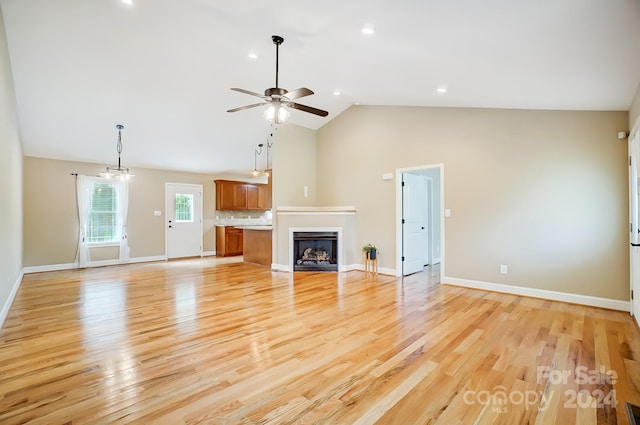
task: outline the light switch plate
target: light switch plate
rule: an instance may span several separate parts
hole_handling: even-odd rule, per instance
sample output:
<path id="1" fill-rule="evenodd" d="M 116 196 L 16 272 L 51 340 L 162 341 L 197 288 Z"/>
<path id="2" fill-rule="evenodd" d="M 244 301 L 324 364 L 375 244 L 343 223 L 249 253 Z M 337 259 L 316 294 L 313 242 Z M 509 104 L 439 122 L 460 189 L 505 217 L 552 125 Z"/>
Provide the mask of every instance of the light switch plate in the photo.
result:
<path id="1" fill-rule="evenodd" d="M 153 213 L 154 216 L 161 216 L 161 211 L 157 210 L 156 209 Z"/>
<path id="2" fill-rule="evenodd" d="M 446 217 L 450 217 L 451 215 L 451 210 L 449 209 L 445 209 L 444 212 L 444 216 Z"/>

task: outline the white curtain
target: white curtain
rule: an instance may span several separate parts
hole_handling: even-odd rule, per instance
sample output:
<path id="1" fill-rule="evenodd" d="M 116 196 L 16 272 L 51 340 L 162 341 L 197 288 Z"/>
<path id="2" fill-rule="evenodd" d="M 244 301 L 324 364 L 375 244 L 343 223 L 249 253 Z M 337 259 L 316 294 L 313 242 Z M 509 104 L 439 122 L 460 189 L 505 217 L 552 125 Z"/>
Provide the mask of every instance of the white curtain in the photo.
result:
<path id="1" fill-rule="evenodd" d="M 76 180 L 77 190 L 77 195 L 79 222 L 79 231 L 77 253 L 75 262 L 78 263 L 78 268 L 85 268 L 90 261 L 90 256 L 89 247 L 86 238 L 86 228 L 90 205 L 92 194 L 92 186 L 96 179 L 95 177 L 80 175 L 78 175 Z"/>
<path id="2" fill-rule="evenodd" d="M 118 205 L 119 219 L 120 233 L 119 256 L 119 263 L 128 263 L 130 258 L 129 253 L 130 253 L 130 249 L 128 245 L 127 228 L 128 206 L 129 195 L 128 194 L 128 181 L 119 181 L 117 186 L 118 194 Z"/>
<path id="3" fill-rule="evenodd" d="M 80 269 L 88 266 L 91 261 L 89 245 L 86 236 L 87 223 L 88 219 L 93 190 L 93 184 L 101 182 L 114 184 L 117 194 L 118 221 L 117 226 L 119 245 L 119 263 L 128 263 L 130 258 L 129 254 L 130 250 L 128 243 L 127 232 L 128 200 L 128 182 L 91 176 L 77 175 L 77 181 L 79 228 L 79 232 L 77 254 L 75 261 Z"/>

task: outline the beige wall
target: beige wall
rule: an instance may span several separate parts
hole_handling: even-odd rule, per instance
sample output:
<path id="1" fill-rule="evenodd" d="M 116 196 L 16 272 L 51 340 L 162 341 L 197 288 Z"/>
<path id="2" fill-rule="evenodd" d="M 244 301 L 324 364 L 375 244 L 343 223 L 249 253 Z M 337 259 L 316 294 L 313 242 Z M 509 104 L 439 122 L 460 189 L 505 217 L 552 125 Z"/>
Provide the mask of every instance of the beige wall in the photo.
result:
<path id="1" fill-rule="evenodd" d="M 78 230 L 77 205 L 75 195 L 75 179 L 70 173 L 96 175 L 104 169 L 105 165 L 28 157 L 24 158 L 24 266 L 37 266 L 73 263 L 76 252 Z M 128 227 L 128 235 L 131 259 L 165 255 L 165 182 L 197 184 L 203 184 L 203 251 L 215 251 L 215 193 L 214 176 L 133 167 L 135 175 L 130 182 L 130 193 Z M 92 250 L 92 260 L 103 260 L 117 257 L 117 249 L 105 249 L 100 252 Z M 161 211 L 163 216 L 157 217 L 152 214 L 157 210 Z"/>
<path id="2" fill-rule="evenodd" d="M 639 84 L 632 103 L 629 113 L 629 130 L 637 130 L 636 126 L 640 127 L 640 84 Z"/>
<path id="3" fill-rule="evenodd" d="M 0 180 L 0 315 L 0 327 L 9 306 L 8 302 L 22 270 L 22 252 L 23 248 L 22 233 L 22 178 L 23 158 L 14 88 L 6 40 L 3 17 L 0 9 L 0 152 L 0 166 L 3 176 Z"/>
<path id="4" fill-rule="evenodd" d="M 279 264 L 287 259 L 280 259 L 280 251 L 288 249 L 288 239 L 279 237 L 279 228 L 276 211 L 278 206 L 316 206 L 316 132 L 311 130 L 288 123 L 280 125 L 273 138 L 272 155 L 272 199 L 273 217 L 272 222 L 274 228 L 272 234 L 272 263 Z M 304 189 L 307 185 L 307 197 L 304 196 Z"/>
<path id="5" fill-rule="evenodd" d="M 451 208 L 452 215 L 444 221 L 445 242 L 443 255 L 446 276 L 451 277 L 624 300 L 629 300 L 627 168 L 627 144 L 617 139 L 617 131 L 628 126 L 627 112 L 590 112 L 358 106 L 352 107 L 320 129 L 317 138 L 317 173 L 323 176 L 323 184 L 318 186 L 318 200 L 321 205 L 355 205 L 357 210 L 356 235 L 358 246 L 370 241 L 381 249 L 380 266 L 395 269 L 396 235 L 395 185 L 381 180 L 382 173 L 402 168 L 444 163 L 444 208 Z M 499 275 L 499 264 L 509 265 L 509 275 Z"/>
<path id="6" fill-rule="evenodd" d="M 273 186 L 273 206 L 316 206 L 316 132 L 312 130 L 287 123 L 280 126 L 275 135 L 273 146 Z M 307 197 L 304 196 L 304 186 L 307 186 Z"/>

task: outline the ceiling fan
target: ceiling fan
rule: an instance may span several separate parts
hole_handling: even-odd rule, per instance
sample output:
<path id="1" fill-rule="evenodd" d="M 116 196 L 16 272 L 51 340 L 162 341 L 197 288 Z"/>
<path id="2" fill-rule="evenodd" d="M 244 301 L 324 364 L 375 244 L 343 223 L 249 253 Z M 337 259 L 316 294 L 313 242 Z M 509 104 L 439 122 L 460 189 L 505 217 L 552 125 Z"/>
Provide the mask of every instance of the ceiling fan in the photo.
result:
<path id="1" fill-rule="evenodd" d="M 264 102 L 244 106 L 228 110 L 227 112 L 234 112 L 265 105 L 271 105 L 265 112 L 265 118 L 277 124 L 284 122 L 290 114 L 286 107 L 287 107 L 324 117 L 328 115 L 327 111 L 300 104 L 292 101 L 315 93 L 311 90 L 305 87 L 290 91 L 278 87 L 279 46 L 284 42 L 283 36 L 273 35 L 272 40 L 276 47 L 276 64 L 275 87 L 266 89 L 264 95 L 239 88 L 231 88 L 231 90 L 262 98 Z"/>

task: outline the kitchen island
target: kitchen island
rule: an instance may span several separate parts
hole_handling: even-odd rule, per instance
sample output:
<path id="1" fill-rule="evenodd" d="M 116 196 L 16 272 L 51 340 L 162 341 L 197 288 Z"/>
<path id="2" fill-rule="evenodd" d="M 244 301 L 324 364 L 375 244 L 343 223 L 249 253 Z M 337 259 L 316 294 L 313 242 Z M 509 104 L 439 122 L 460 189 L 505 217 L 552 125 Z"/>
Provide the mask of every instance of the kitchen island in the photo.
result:
<path id="1" fill-rule="evenodd" d="M 272 226 L 268 225 L 260 225 L 258 226 L 235 226 L 243 229 L 243 261 L 266 266 L 271 268 L 272 260 Z"/>

